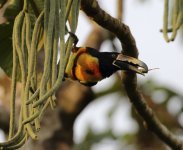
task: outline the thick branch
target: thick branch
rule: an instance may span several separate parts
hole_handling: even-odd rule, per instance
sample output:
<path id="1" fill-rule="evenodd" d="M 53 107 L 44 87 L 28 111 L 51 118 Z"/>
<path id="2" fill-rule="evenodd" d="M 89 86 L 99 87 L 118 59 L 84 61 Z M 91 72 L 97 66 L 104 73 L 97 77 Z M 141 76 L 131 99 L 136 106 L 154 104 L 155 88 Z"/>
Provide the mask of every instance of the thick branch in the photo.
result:
<path id="1" fill-rule="evenodd" d="M 132 35 L 128 26 L 124 24 L 121 23 L 120 20 L 116 19 L 112 17 L 100 8 L 97 1 L 93 0 L 82 0 L 81 3 L 81 9 L 90 17 L 101 26 L 107 29 L 116 35 L 119 39 L 122 44 L 123 49 L 125 50 L 124 53 L 125 53 L 132 56 L 137 57 L 138 53 L 135 40 Z M 127 49 L 128 51 L 128 52 L 126 51 Z"/>
<path id="2" fill-rule="evenodd" d="M 179 150 L 183 149 L 183 142 L 177 137 L 170 132 L 158 119 L 154 114 L 151 108 L 149 108 L 143 97 L 139 92 L 137 89 L 137 82 L 136 75 L 133 73 L 125 72 L 124 75 L 123 82 L 129 98 L 134 105 L 138 112 L 145 121 L 149 129 L 153 132 L 163 141 L 173 149 L 175 149 Z M 130 31 L 129 27 L 122 23 L 118 20 L 112 17 L 104 11 L 103 11 L 95 0 L 82 0 L 81 2 L 83 11 L 96 22 L 103 27 L 114 33 L 119 39 L 121 41 L 123 49 L 123 53 L 136 57 L 138 56 L 138 49 L 137 49 L 135 40 L 132 35 Z"/>

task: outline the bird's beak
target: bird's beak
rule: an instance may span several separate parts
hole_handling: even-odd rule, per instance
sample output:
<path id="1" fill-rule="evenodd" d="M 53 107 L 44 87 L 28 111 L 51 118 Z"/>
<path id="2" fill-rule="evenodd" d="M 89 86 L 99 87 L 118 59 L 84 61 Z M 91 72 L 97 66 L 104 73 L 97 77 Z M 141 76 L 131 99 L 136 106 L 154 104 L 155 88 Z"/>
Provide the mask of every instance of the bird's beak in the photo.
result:
<path id="1" fill-rule="evenodd" d="M 116 60 L 113 61 L 113 65 L 114 65 L 120 69 L 121 70 L 127 70 L 132 71 L 139 74 L 143 75 L 148 72 L 148 68 L 147 65 L 143 62 L 135 58 L 121 54 L 119 54 L 116 59 Z"/>

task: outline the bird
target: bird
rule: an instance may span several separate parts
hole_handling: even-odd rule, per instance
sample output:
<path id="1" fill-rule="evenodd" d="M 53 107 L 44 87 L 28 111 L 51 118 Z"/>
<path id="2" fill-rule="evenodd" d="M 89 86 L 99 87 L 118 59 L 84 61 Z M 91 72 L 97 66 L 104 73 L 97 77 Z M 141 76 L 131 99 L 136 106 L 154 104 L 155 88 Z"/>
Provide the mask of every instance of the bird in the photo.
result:
<path id="1" fill-rule="evenodd" d="M 69 79 L 78 81 L 82 84 L 86 86 L 93 86 L 97 84 L 100 81 L 106 78 L 111 76 L 114 73 L 119 70 L 125 70 L 129 71 L 143 75 L 148 72 L 148 66 L 142 61 L 133 57 L 128 56 L 121 53 L 113 52 L 100 52 L 97 50 L 93 48 L 89 47 L 77 47 L 75 43 L 75 46 L 72 48 L 72 52 L 69 58 L 65 71 L 64 78 L 68 78 Z"/>

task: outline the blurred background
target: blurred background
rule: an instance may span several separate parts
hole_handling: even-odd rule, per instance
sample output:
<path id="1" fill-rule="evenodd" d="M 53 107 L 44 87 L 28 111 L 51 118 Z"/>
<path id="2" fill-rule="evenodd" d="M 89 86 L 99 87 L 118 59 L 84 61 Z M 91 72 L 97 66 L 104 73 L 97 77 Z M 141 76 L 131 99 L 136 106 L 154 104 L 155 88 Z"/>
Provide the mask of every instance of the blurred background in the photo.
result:
<path id="1" fill-rule="evenodd" d="M 136 40 L 139 51 L 139 59 L 143 60 L 150 68 L 160 68 L 157 70 L 150 71 L 145 77 L 138 74 L 139 86 L 151 106 L 155 111 L 162 122 L 171 127 L 174 132 L 178 132 L 181 136 L 182 131 L 178 130 L 182 128 L 183 122 L 182 106 L 183 102 L 182 96 L 183 87 L 182 80 L 183 70 L 181 69 L 183 65 L 182 33 L 179 30 L 176 40 L 170 43 L 166 43 L 160 30 L 163 24 L 163 20 L 164 0 L 123 0 L 123 17 L 124 23 L 130 27 L 132 33 Z M 91 150 L 111 150 L 128 149 L 130 150 L 137 149 L 134 143 L 134 139 L 139 144 L 145 145 L 138 149 L 154 149 L 153 144 L 157 146 L 156 149 L 166 149 L 161 147 L 160 144 L 154 143 L 150 139 L 147 143 L 145 142 L 148 136 L 154 136 L 149 133 L 145 133 L 144 128 L 137 118 L 136 113 L 134 117 L 134 111 L 129 100 L 125 97 L 124 93 L 120 93 L 120 91 L 117 91 L 111 94 L 107 94 L 98 98 L 85 109 L 76 120 L 74 128 L 75 135 L 74 136 L 76 143 L 82 143 L 83 140 L 89 140 L 86 138 L 98 137 L 98 141 L 93 141 L 94 144 Z M 77 33 L 80 40 L 78 45 L 82 46 L 86 39 L 89 35 L 95 23 L 90 21 L 81 11 Z M 100 0 L 99 3 L 104 10 L 114 17 L 117 17 L 117 0 L 110 0 L 106 1 Z M 97 94 L 112 87 L 116 79 L 116 75 L 113 76 L 100 82 L 92 88 Z M 101 51 L 111 51 L 113 48 L 109 40 L 102 43 L 101 47 Z M 120 44 L 118 40 L 114 39 L 114 43 L 119 51 L 121 50 Z M 100 137 L 107 137 L 103 139 Z"/>
<path id="2" fill-rule="evenodd" d="M 160 30 L 163 25 L 163 20 L 164 0 L 121 0 L 123 6 L 121 17 L 123 22 L 129 26 L 133 35 L 136 40 L 137 46 L 139 50 L 139 59 L 143 61 L 151 68 L 160 68 L 151 71 L 145 76 L 138 75 L 139 88 L 144 96 L 148 104 L 154 111 L 163 124 L 164 124 L 173 132 L 182 138 L 183 132 L 182 128 L 183 126 L 183 93 L 183 84 L 182 80 L 183 72 L 182 68 L 183 64 L 183 41 L 182 32 L 180 29 L 175 41 L 170 43 L 166 43 Z M 94 98 L 77 117 L 74 123 L 73 138 L 74 136 L 74 149 L 79 150 L 119 150 L 123 149 L 128 150 L 165 150 L 169 148 L 150 132 L 146 130 L 142 120 L 138 115 L 123 91 L 121 89 L 122 85 L 120 81 L 120 71 L 109 78 L 101 81 L 95 86 L 91 88 L 94 93 Z M 121 51 L 121 47 L 119 41 L 112 35 L 100 28 L 93 22 L 82 12 L 80 12 L 79 21 L 76 35 L 78 36 L 79 40 L 78 46 L 90 46 L 100 48 L 100 51 Z M 8 108 L 8 103 L 6 104 L 7 99 L 9 99 L 9 95 L 8 90 L 10 82 L 1 70 L 0 77 L 0 106 L 4 108 L 4 106 Z M 99 0 L 100 6 L 113 17 L 119 17 L 118 10 L 119 0 Z M 1 134 L 1 141 L 3 141 L 5 137 Z M 96 35 L 98 36 L 98 40 L 93 40 Z M 8 130 L 3 128 L 4 132 Z M 1 119 L 4 116 L 0 115 Z"/>

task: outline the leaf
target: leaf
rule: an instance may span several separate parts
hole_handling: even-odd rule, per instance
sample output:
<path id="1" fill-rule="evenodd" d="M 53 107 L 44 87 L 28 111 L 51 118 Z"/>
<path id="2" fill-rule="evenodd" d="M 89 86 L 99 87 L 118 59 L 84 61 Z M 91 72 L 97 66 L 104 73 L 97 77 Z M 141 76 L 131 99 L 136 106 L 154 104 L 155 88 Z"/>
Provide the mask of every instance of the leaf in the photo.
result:
<path id="1" fill-rule="evenodd" d="M 13 23 L 8 23 L 10 24 L 0 24 L 0 66 L 5 72 L 8 76 L 11 76 L 12 68 L 12 64 L 13 60 L 12 59 L 13 55 L 12 46 L 12 37 Z"/>
<path id="2" fill-rule="evenodd" d="M 21 10 L 21 0 L 10 0 L 6 9 L 5 8 L 4 17 L 7 18 L 9 20 L 14 20 L 17 15 Z"/>
<path id="3" fill-rule="evenodd" d="M 0 24 L 0 66 L 9 77 L 11 77 L 12 69 L 12 65 L 13 59 L 12 61 L 13 56 L 12 43 L 12 39 L 13 23 L 15 18 L 22 8 L 22 4 L 21 0 L 10 0 L 9 3 L 8 7 L 5 10 L 4 15 L 9 21 L 12 20 L 11 23 L 7 24 Z M 30 16 L 31 14 L 31 21 L 33 25 L 34 25 L 36 17 L 35 16 L 35 11 L 36 9 L 39 14 L 43 9 L 44 4 L 44 0 L 30 0 L 29 11 Z M 33 3 L 33 5 L 30 4 Z M 19 74 L 18 76 L 20 76 Z"/>
<path id="4" fill-rule="evenodd" d="M 44 0 L 30 0 L 30 4 L 32 2 L 34 2 L 35 5 L 37 10 L 38 10 L 39 14 L 43 9 L 44 5 Z M 33 6 L 33 5 L 32 4 L 32 6 Z"/>
<path id="5" fill-rule="evenodd" d="M 8 19 L 9 20 L 14 20 L 17 15 L 23 8 L 22 9 L 23 5 L 23 4 L 21 0 L 10 0 L 7 8 L 6 9 L 4 13 L 4 17 Z M 30 15 L 34 15 L 38 16 L 43 9 L 44 5 L 44 0 L 29 0 L 28 3 L 29 1 L 29 6 L 28 11 Z"/>
<path id="6" fill-rule="evenodd" d="M 0 0 L 0 8 L 2 8 L 6 2 L 6 0 Z"/>

